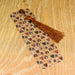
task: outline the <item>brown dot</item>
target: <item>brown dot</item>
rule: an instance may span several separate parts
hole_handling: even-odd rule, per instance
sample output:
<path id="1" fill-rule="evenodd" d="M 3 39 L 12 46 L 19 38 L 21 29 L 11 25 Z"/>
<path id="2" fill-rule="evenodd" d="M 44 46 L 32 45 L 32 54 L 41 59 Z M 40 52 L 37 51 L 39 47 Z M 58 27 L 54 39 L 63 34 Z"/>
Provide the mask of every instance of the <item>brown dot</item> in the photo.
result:
<path id="1" fill-rule="evenodd" d="M 36 42 L 34 39 L 33 42 Z"/>
<path id="2" fill-rule="evenodd" d="M 42 62 L 44 61 L 40 61 L 40 64 L 44 63 Z"/>
<path id="3" fill-rule="evenodd" d="M 30 10 L 28 8 L 25 10 Z"/>
<path id="4" fill-rule="evenodd" d="M 31 37 L 34 38 L 36 36 L 34 35 Z"/>
<path id="5" fill-rule="evenodd" d="M 41 39 L 46 38 L 43 36 L 41 36 Z"/>
<path id="6" fill-rule="evenodd" d="M 33 38 L 29 38 L 30 42 L 32 39 Z"/>
<path id="7" fill-rule="evenodd" d="M 49 42 L 46 43 L 49 44 Z"/>
<path id="8" fill-rule="evenodd" d="M 58 50 L 54 51 L 57 53 L 58 53 Z"/>
<path id="9" fill-rule="evenodd" d="M 43 35 L 46 35 L 44 32 Z"/>
<path id="10" fill-rule="evenodd" d="M 49 52 L 47 51 L 44 53 L 49 54 Z"/>
<path id="11" fill-rule="evenodd" d="M 30 44 L 29 40 L 28 42 L 27 40 L 26 44 Z"/>
<path id="12" fill-rule="evenodd" d="M 22 29 L 25 29 L 25 27 L 22 27 Z"/>
<path id="13" fill-rule="evenodd" d="M 50 59 L 49 61 L 48 59 L 48 63 L 51 63 Z"/>
<path id="14" fill-rule="evenodd" d="M 48 63 L 44 64 L 45 67 L 49 66 L 46 64 Z"/>
<path id="15" fill-rule="evenodd" d="M 44 48 L 47 49 L 47 46 Z"/>
<path id="16" fill-rule="evenodd" d="M 39 55 L 35 54 L 34 53 L 34 57 L 37 57 Z"/>
<path id="17" fill-rule="evenodd" d="M 21 27 L 21 25 L 18 26 Z"/>
<path id="18" fill-rule="evenodd" d="M 37 53 L 39 53 L 39 50 L 36 50 Z"/>
<path id="19" fill-rule="evenodd" d="M 14 22 L 17 22 L 17 20 L 14 20 Z"/>
<path id="20" fill-rule="evenodd" d="M 25 36 L 25 38 L 28 38 L 28 36 Z"/>
<path id="21" fill-rule="evenodd" d="M 42 39 L 37 39 L 38 42 L 42 41 L 40 40 Z"/>
<path id="22" fill-rule="evenodd" d="M 59 56 L 59 59 L 63 60 L 63 59 L 62 55 L 60 58 Z"/>
<path id="23" fill-rule="evenodd" d="M 41 56 L 40 59 L 43 60 L 43 56 Z"/>
<path id="24" fill-rule="evenodd" d="M 55 58 L 53 61 L 56 62 Z"/>
<path id="25" fill-rule="evenodd" d="M 25 30 L 28 31 L 28 29 Z"/>
<path id="26" fill-rule="evenodd" d="M 13 14 L 16 14 L 16 12 L 13 12 Z"/>
<path id="27" fill-rule="evenodd" d="M 22 33 L 24 31 L 22 30 L 19 32 Z"/>
<path id="28" fill-rule="evenodd" d="M 56 45 L 55 48 L 57 49 Z"/>
<path id="29" fill-rule="evenodd" d="M 27 32 L 24 34 L 28 35 L 30 33 Z"/>
<path id="30" fill-rule="evenodd" d="M 19 20 L 22 21 L 22 19 Z"/>
<path id="31" fill-rule="evenodd" d="M 54 47 L 54 44 L 51 44 L 52 47 Z"/>
<path id="32" fill-rule="evenodd" d="M 58 55 L 55 55 L 55 57 L 58 57 Z"/>
<path id="33" fill-rule="evenodd" d="M 25 12 L 22 8 L 21 10 L 20 8 L 19 13 L 25 14 Z"/>
<path id="34" fill-rule="evenodd" d="M 12 15 L 12 17 L 15 17 L 15 15 Z"/>
<path id="35" fill-rule="evenodd" d="M 40 52 L 41 56 L 43 53 L 44 52 Z"/>
<path id="36" fill-rule="evenodd" d="M 19 19 L 19 17 L 16 17 L 16 19 Z"/>
<path id="37" fill-rule="evenodd" d="M 47 56 L 43 57 L 46 59 L 49 57 Z"/>
<path id="38" fill-rule="evenodd" d="M 33 47 L 32 50 L 35 50 Z"/>
<path id="39" fill-rule="evenodd" d="M 32 15 L 32 13 L 29 14 Z"/>
<path id="40" fill-rule="evenodd" d="M 33 47 L 35 47 L 35 44 L 32 44 Z"/>
<path id="41" fill-rule="evenodd" d="M 19 22 L 19 24 L 22 24 L 22 22 Z"/>
<path id="42" fill-rule="evenodd" d="M 48 39 L 45 40 L 50 41 L 49 37 Z"/>
<path id="43" fill-rule="evenodd" d="M 49 51 L 52 51 L 54 49 L 50 48 L 49 47 Z"/>

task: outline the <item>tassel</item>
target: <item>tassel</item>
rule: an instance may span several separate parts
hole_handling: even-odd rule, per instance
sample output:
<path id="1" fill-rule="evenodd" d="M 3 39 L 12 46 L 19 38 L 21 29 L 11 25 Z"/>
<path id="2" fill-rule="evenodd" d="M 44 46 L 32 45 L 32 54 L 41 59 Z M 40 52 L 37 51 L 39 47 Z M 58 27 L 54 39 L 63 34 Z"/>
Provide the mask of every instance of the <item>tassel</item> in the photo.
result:
<path id="1" fill-rule="evenodd" d="M 38 21 L 37 21 L 29 16 L 27 16 L 27 19 L 31 20 L 34 24 L 35 25 L 40 29 L 42 30 L 47 34 L 48 34 L 49 37 L 57 43 L 63 38 L 64 34 L 61 32 L 50 27 L 49 26 L 42 23 Z M 23 14 L 25 13 L 23 9 L 19 9 L 21 10 L 19 12 Z"/>

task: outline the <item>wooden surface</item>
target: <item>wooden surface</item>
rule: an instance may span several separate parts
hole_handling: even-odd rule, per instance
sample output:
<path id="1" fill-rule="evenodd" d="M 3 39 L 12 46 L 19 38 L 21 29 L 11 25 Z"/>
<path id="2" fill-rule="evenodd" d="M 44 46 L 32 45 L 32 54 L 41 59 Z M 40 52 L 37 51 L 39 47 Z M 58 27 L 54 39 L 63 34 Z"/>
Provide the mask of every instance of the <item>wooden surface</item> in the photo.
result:
<path id="1" fill-rule="evenodd" d="M 0 75 L 75 75 L 75 0 L 0 0 Z M 60 52 L 64 58 L 63 62 L 62 62 L 58 64 L 53 65 L 49 68 L 44 70 L 40 69 L 36 63 L 35 64 L 35 60 L 28 50 L 25 43 L 22 39 L 19 32 L 17 30 L 14 23 L 13 22 L 10 17 L 10 13 L 11 13 L 20 9 L 20 8 L 24 9 L 29 8 L 35 15 L 37 20 L 52 27 L 65 33 L 65 35 L 64 39 L 61 40 L 59 44 L 58 42 L 58 47 L 60 51 Z"/>

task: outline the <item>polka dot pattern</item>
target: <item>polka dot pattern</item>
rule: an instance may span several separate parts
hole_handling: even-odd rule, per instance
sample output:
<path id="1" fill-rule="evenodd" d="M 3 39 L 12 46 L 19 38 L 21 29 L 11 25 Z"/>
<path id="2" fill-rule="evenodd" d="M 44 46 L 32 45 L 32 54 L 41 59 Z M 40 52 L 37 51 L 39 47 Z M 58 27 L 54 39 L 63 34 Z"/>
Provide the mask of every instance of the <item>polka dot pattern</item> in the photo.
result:
<path id="1" fill-rule="evenodd" d="M 44 68 L 49 67 L 53 64 L 57 62 L 58 64 L 62 59 L 63 61 L 63 57 L 60 55 L 58 50 L 54 42 L 48 35 L 44 33 L 45 32 L 41 30 L 32 23 L 32 21 L 27 19 L 26 15 L 31 16 L 33 18 L 35 18 L 33 14 L 31 13 L 29 9 L 26 9 L 25 12 L 25 14 L 20 14 L 22 13 L 16 12 L 12 13 L 10 16 L 15 23 L 16 23 L 16 27 L 19 32 L 21 33 L 22 37 L 27 45 L 29 49 L 29 52 L 30 50 L 33 55 L 35 59 L 36 57 L 36 63 L 40 65 L 41 68 L 46 69 Z"/>

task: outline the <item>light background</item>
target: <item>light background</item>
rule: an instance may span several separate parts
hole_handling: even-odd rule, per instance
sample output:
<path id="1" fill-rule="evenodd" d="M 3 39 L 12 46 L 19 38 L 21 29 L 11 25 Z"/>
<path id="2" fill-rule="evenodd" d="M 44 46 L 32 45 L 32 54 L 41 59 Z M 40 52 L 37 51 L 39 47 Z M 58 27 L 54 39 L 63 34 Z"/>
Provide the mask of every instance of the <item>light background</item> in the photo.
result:
<path id="1" fill-rule="evenodd" d="M 0 0 L 0 75 L 75 75 L 75 0 Z M 14 11 L 18 11 L 20 8 L 24 9 L 29 8 L 35 15 L 37 20 L 52 27 L 65 33 L 65 37 L 58 43 L 58 48 L 60 51 L 60 52 L 64 58 L 64 61 L 58 64 L 53 65 L 49 68 L 45 70 L 40 69 L 36 63 L 35 64 L 35 60 L 30 53 L 27 48 L 24 41 L 22 39 L 19 32 L 17 30 L 14 23 L 13 22 L 10 17 L 10 13 L 12 13 Z"/>

